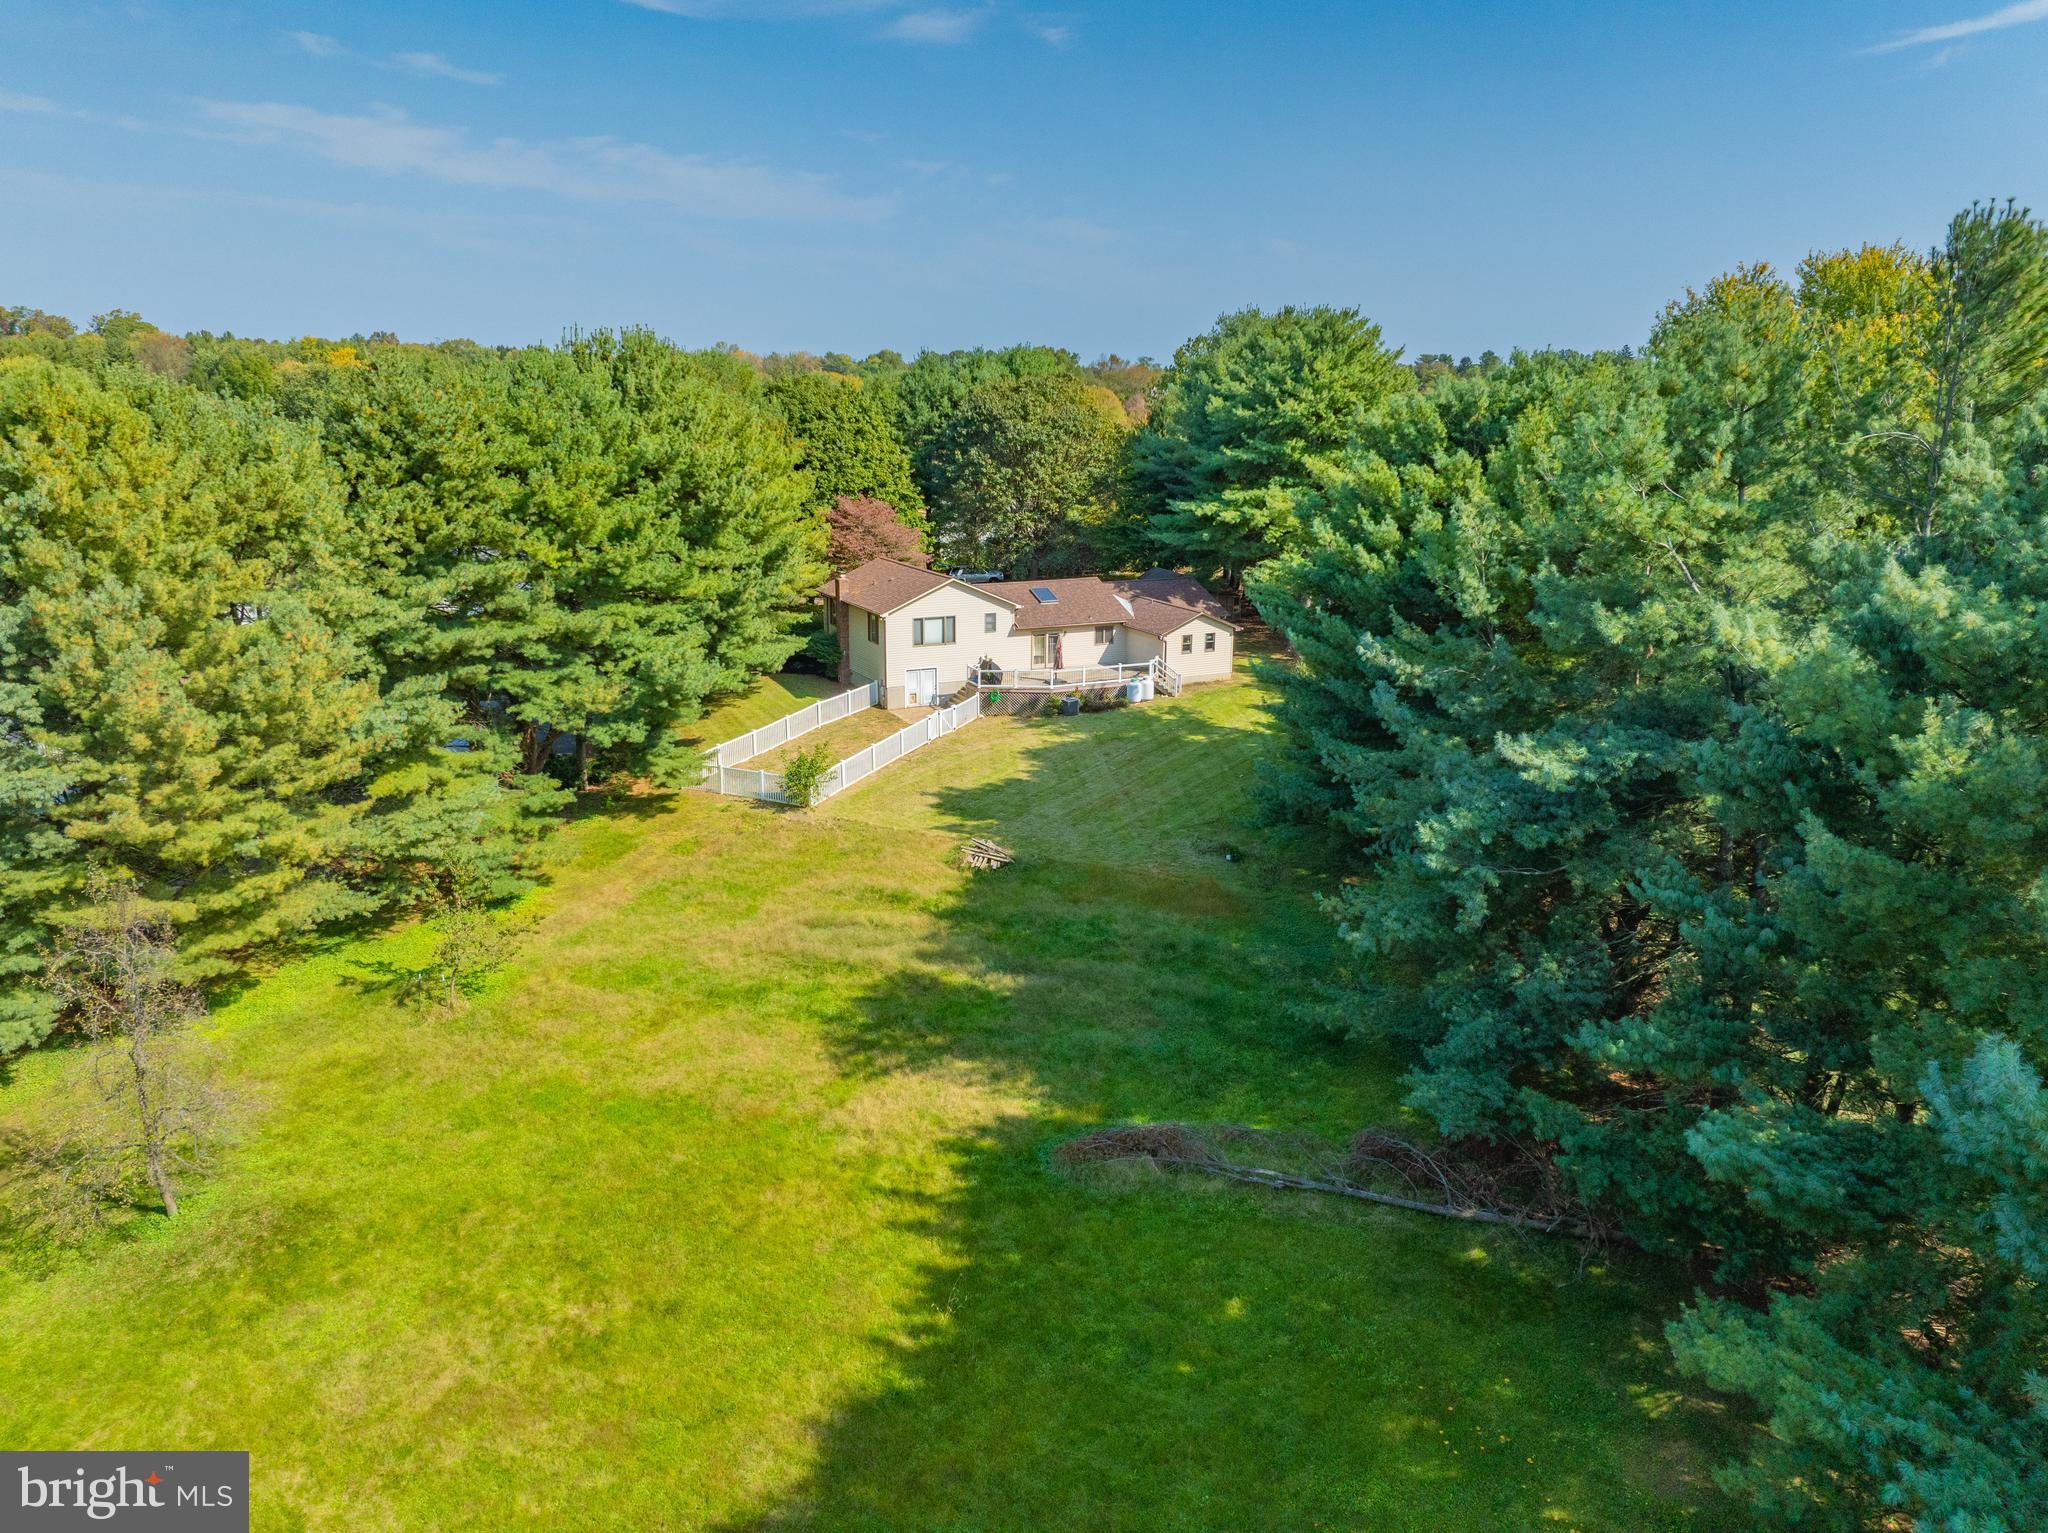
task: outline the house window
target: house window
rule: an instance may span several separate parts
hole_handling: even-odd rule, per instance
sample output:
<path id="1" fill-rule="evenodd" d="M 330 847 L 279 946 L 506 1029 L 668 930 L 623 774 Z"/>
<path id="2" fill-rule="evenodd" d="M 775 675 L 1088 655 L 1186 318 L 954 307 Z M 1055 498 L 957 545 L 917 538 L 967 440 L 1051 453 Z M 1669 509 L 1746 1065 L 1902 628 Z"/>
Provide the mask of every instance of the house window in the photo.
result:
<path id="1" fill-rule="evenodd" d="M 1180 652 L 1184 654 L 1191 654 L 1193 650 L 1193 635 L 1189 633 L 1183 633 L 1180 639 Z"/>
<path id="2" fill-rule="evenodd" d="M 870 643 L 880 643 L 880 632 L 879 615 L 872 613 L 868 613 L 866 623 L 867 638 Z"/>
<path id="3" fill-rule="evenodd" d="M 1213 630 L 1205 632 L 1203 648 L 1205 652 L 1214 652 L 1216 648 L 1216 635 Z"/>
<path id="4" fill-rule="evenodd" d="M 995 633 L 997 629 L 997 614 L 993 612 L 984 613 L 983 628 L 983 633 Z"/>
<path id="5" fill-rule="evenodd" d="M 955 618 L 951 616 L 913 620 L 913 646 L 921 646 L 951 644 L 955 638 Z"/>
<path id="6" fill-rule="evenodd" d="M 1113 625 L 1097 625 L 1094 630 L 1094 642 L 1103 645 L 1113 644 L 1115 638 L 1115 629 Z"/>

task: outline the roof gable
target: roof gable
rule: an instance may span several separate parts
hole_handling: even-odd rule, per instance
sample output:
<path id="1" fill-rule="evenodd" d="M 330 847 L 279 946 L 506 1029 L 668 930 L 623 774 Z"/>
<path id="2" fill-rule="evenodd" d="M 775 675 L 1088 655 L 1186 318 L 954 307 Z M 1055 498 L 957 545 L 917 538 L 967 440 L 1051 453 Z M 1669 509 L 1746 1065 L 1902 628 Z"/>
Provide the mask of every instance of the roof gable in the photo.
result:
<path id="1" fill-rule="evenodd" d="M 1192 577 L 1157 568 L 1137 578 L 1108 580 L 1092 575 L 994 582 L 965 582 L 940 571 L 880 557 L 836 576 L 819 588 L 821 593 L 873 613 L 887 614 L 951 584 L 1011 610 L 1015 630 L 1025 632 L 1125 625 L 1162 637 L 1201 617 L 1238 631 L 1223 603 Z"/>
<path id="2" fill-rule="evenodd" d="M 1113 582 L 1120 593 L 1133 600 L 1144 599 L 1178 607 L 1213 618 L 1235 629 L 1239 626 L 1231 622 L 1228 607 L 1192 577 L 1156 567 L 1141 577 Z"/>
<path id="3" fill-rule="evenodd" d="M 989 592 L 986 586 L 960 581 L 942 571 L 924 568 L 888 558 L 877 558 L 835 576 L 819 587 L 820 593 L 876 614 L 887 614 L 915 600 L 950 585 L 988 596 L 1001 605 L 1015 607 L 1014 601 Z"/>

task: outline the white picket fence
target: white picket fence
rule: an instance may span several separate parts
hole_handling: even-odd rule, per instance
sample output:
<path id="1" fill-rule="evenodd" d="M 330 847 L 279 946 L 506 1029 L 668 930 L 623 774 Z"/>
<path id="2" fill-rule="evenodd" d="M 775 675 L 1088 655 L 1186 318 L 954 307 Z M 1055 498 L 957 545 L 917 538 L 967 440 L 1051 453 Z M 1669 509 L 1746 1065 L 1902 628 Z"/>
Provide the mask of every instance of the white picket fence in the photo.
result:
<path id="1" fill-rule="evenodd" d="M 851 786 L 920 747 L 981 717 L 980 693 L 972 693 L 961 702 L 934 712 L 838 763 L 826 773 L 819 795 L 820 801 Z M 721 755 L 728 747 L 723 745 L 712 752 L 701 787 L 717 793 L 787 803 L 780 774 L 758 769 L 725 766 Z M 782 742 L 777 739 L 735 759 L 745 760 Z M 794 738 L 817 726 L 814 722 L 781 738 Z M 856 688 L 841 698 L 868 693 L 869 688 Z M 728 746 L 742 743 L 750 737 L 742 737 Z M 840 698 L 824 700 L 828 707 Z M 788 717 L 799 718 L 808 709 Z"/>
<path id="2" fill-rule="evenodd" d="M 879 682 L 870 682 L 829 698 L 819 700 L 745 734 L 711 748 L 707 753 L 707 784 L 713 768 L 724 770 L 775 748 L 822 726 L 848 716 L 859 709 L 878 705 L 882 697 Z"/>
<path id="3" fill-rule="evenodd" d="M 820 800 L 845 790 L 923 745 L 965 726 L 981 716 L 981 695 L 976 691 L 950 707 L 939 709 L 890 736 L 838 763 L 826 776 L 820 792 Z"/>
<path id="4" fill-rule="evenodd" d="M 704 789 L 724 795 L 749 797 L 776 802 L 788 802 L 781 790 L 781 774 L 758 769 L 731 768 L 712 763 L 700 785 Z"/>

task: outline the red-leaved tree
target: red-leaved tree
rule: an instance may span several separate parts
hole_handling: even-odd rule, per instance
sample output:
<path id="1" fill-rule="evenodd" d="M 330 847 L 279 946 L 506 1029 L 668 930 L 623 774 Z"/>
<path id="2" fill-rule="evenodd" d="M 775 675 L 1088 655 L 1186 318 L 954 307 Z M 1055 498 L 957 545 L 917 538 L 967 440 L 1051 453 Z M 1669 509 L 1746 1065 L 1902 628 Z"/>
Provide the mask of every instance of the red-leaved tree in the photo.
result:
<path id="1" fill-rule="evenodd" d="M 827 511 L 829 561 L 834 571 L 845 571 L 880 556 L 922 566 L 928 562 L 920 530 L 904 521 L 896 509 L 885 501 L 864 497 L 839 496 Z"/>

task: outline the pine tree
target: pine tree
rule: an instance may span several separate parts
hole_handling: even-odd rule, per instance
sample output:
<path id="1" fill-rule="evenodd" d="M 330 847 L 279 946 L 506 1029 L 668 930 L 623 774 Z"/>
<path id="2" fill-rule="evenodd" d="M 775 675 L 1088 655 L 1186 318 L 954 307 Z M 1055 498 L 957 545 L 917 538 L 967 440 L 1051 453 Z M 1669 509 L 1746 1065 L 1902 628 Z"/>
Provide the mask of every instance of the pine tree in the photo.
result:
<path id="1" fill-rule="evenodd" d="M 2048 344 L 2040 227 L 1974 209 L 1925 262 L 1873 251 L 1807 262 L 1796 294 L 1763 270 L 1739 271 L 1672 307 L 1642 360 L 1529 366 L 1383 407 L 1306 498 L 1302 546 L 1256 572 L 1253 594 L 1303 656 L 1282 704 L 1292 747 L 1263 785 L 1269 808 L 1333 824 L 1355 845 L 1361 873 L 1334 900 L 1355 959 L 1325 1014 L 1416 1049 L 1408 1096 L 1448 1133 L 1546 1138 L 1578 1186 L 1647 1246 L 1712 1256 L 1722 1280 L 1782 1291 L 1761 1311 L 1732 1296 L 1702 1303 L 1672 1330 L 1682 1363 L 1768 1408 L 1774 1433 L 1727 1480 L 1772 1521 L 1847 1530 L 1899 1511 L 1923 1528 L 2019 1529 L 2042 1518 L 2048 1340 L 2041 1297 L 2041 1073 L 2048 1060 L 2048 935 L 2037 910 L 2048 851 L 2045 558 L 2048 407 L 2037 382 Z"/>
<path id="2" fill-rule="evenodd" d="M 1352 310 L 1319 307 L 1264 314 L 1254 308 L 1221 317 L 1214 329 L 1182 346 L 1156 391 L 1145 427 L 1131 440 L 1124 513 L 1143 522 L 1166 562 L 1193 566 L 1199 574 L 1220 573 L 1234 586 L 1249 565 L 1293 546 L 1302 521 L 1296 498 L 1315 481 L 1323 462 L 1341 454 L 1367 414 L 1398 389 L 1413 388 L 1413 377 L 1381 343 L 1379 329 Z"/>
<path id="3" fill-rule="evenodd" d="M 706 697 L 739 690 L 802 647 L 810 593 L 824 576 L 824 527 L 786 442 L 770 418 L 705 381 L 686 356 L 645 332 L 594 336 L 564 358 L 599 390 L 591 434 L 576 454 L 607 502 L 528 493 L 527 524 L 543 528 L 553 550 L 545 586 L 560 618 L 545 647 L 564 681 L 577 707 L 557 713 L 543 696 L 526 689 L 513 711 L 533 724 L 545 715 L 616 766 L 667 779 L 687 763 L 675 742 L 676 725 L 698 716 Z M 534 369 L 555 381 L 563 375 L 535 354 Z M 545 485 L 563 473 L 551 466 Z"/>
<path id="4" fill-rule="evenodd" d="M 348 789 L 363 773 L 377 697 L 371 660 L 322 618 L 319 592 L 331 572 L 341 502 L 311 438 L 274 418 L 120 368 L 98 381 L 79 371 L 26 360 L 0 363 L 0 797 L 5 810 L 0 895 L 9 996 L 0 1034 L 13 1047 L 34 1037 L 49 1017 L 21 983 L 53 917 L 79 903 L 88 866 L 104 862 L 132 877 L 150 915 L 177 931 L 180 979 L 198 983 L 231 971 L 256 948 L 363 908 L 364 900 L 328 863 L 362 805 Z"/>

